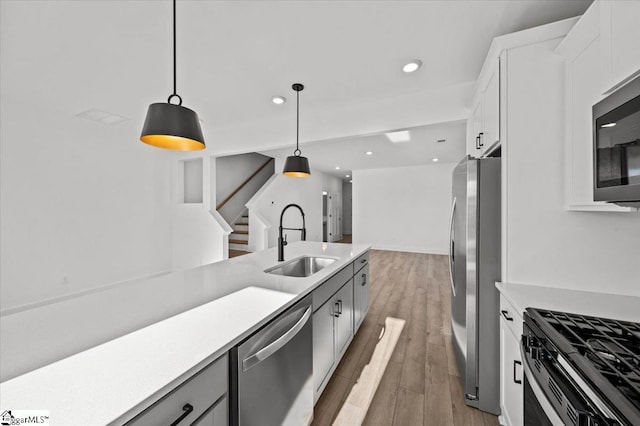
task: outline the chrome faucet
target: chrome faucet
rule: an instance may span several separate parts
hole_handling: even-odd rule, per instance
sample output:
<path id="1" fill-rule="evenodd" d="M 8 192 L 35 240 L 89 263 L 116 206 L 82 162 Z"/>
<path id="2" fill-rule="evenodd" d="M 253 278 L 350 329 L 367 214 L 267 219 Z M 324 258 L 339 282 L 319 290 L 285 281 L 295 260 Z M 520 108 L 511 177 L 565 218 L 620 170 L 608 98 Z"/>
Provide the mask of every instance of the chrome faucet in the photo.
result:
<path id="1" fill-rule="evenodd" d="M 278 246 L 278 261 L 284 261 L 284 246 L 287 245 L 286 236 L 283 239 L 283 230 L 292 230 L 301 231 L 301 240 L 305 242 L 306 238 L 305 217 L 302 209 L 299 205 L 295 204 L 288 204 L 283 210 L 281 214 L 280 221 L 279 229 Z M 283 223 L 282 225 L 284 215 L 287 209 L 291 207 L 296 207 L 300 211 L 302 218 L 303 223 L 302 228 L 283 228 Z"/>

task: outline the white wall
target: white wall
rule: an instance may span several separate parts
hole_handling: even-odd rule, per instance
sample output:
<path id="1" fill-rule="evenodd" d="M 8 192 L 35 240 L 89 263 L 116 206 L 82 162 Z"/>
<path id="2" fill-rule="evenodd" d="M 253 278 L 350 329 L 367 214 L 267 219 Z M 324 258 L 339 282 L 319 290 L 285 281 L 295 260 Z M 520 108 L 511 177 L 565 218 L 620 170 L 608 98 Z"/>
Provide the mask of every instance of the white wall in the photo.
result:
<path id="1" fill-rule="evenodd" d="M 305 221 L 308 241 L 322 241 L 322 192 L 324 187 L 336 189 L 339 185 L 339 180 L 313 169 L 310 177 L 304 178 L 295 178 L 287 177 L 281 174 L 283 163 L 281 159 L 276 159 L 275 167 L 276 173 L 266 186 L 251 200 L 252 206 L 250 211 L 256 210 L 271 226 L 268 232 L 268 248 L 277 245 L 278 231 L 281 212 L 287 204 L 294 203 L 301 206 L 305 214 Z M 299 211 L 295 208 L 290 208 L 285 214 L 283 223 L 285 227 L 302 227 L 302 221 Z M 300 240 L 300 231 L 284 231 L 288 235 L 287 241 L 291 242 Z"/>
<path id="2" fill-rule="evenodd" d="M 265 163 L 270 158 L 261 154 L 255 153 L 248 153 L 236 155 L 220 157 L 216 158 L 216 177 L 215 181 L 216 187 L 216 206 L 240 186 L 249 177 Z M 269 178 L 274 172 L 274 168 L 273 163 L 266 167 L 246 185 L 230 200 L 218 211 L 229 224 L 233 223 L 244 210 L 247 202 L 256 192 Z"/>
<path id="3" fill-rule="evenodd" d="M 183 204 L 174 206 L 173 218 L 172 269 L 177 270 L 192 268 L 222 260 L 228 258 L 228 237 L 228 232 L 216 222 L 211 213 L 200 205 Z"/>
<path id="4" fill-rule="evenodd" d="M 170 154 L 139 142 L 140 123 L 133 120 L 114 125 L 106 125 L 82 119 L 56 110 L 3 97 L 0 104 L 1 226 L 0 309 L 5 309 L 41 301 L 122 280 L 153 274 L 171 269 L 171 255 Z"/>
<path id="5" fill-rule="evenodd" d="M 439 254 L 446 254 L 448 245 L 448 229 L 451 199 L 452 172 L 455 164 L 444 164 L 365 170 L 357 170 L 353 172 L 353 243 L 370 244 L 377 249 Z"/>
<path id="6" fill-rule="evenodd" d="M 564 69 L 561 57 L 552 54 L 556 42 L 516 49 L 508 52 L 507 120 L 508 125 L 503 153 L 503 180 L 506 184 L 503 195 L 503 204 L 506 214 L 503 218 L 503 280 L 509 282 L 640 296 L 640 213 L 571 212 L 565 210 L 564 185 L 564 136 L 565 115 L 564 106 Z"/>

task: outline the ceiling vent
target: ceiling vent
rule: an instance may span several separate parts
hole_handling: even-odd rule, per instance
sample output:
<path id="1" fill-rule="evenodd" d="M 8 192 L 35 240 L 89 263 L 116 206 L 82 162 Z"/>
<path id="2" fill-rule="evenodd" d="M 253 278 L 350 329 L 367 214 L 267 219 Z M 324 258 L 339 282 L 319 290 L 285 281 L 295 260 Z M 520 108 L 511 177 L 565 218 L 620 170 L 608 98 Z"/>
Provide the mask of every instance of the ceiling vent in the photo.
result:
<path id="1" fill-rule="evenodd" d="M 446 142 L 446 139 L 439 139 L 438 138 L 437 143 L 442 143 Z"/>
<path id="2" fill-rule="evenodd" d="M 127 118 L 104 111 L 93 108 L 76 114 L 77 117 L 83 118 L 92 121 L 98 122 L 107 125 L 111 125 L 120 123 L 124 121 L 129 120 Z"/>

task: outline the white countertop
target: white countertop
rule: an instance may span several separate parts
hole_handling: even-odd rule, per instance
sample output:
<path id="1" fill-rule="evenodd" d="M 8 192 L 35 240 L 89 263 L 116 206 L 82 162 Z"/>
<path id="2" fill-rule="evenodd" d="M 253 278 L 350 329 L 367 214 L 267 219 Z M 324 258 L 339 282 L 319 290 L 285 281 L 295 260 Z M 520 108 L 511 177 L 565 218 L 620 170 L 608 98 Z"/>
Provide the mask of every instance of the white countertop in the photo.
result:
<path id="1" fill-rule="evenodd" d="M 640 297 L 556 288 L 510 283 L 497 283 L 496 286 L 502 295 L 522 314 L 528 307 L 552 310 L 615 319 L 640 323 Z"/>
<path id="2" fill-rule="evenodd" d="M 285 247 L 285 261 L 307 254 L 332 257 L 340 259 L 308 278 L 295 278 L 263 273 L 265 269 L 278 263 L 275 248 L 192 269 L 112 287 L 98 292 L 2 317 L 2 368 L 5 369 L 5 355 L 28 357 L 39 352 L 33 336 L 58 343 L 48 353 L 49 357 L 69 352 L 64 342 L 73 345 L 73 355 L 56 357 L 58 361 L 0 383 L 0 408 L 5 409 L 36 409 L 49 410 L 52 424 L 79 425 L 103 425 L 113 422 L 122 423 L 222 354 L 310 292 L 318 285 L 368 250 L 369 246 L 310 242 L 297 242 Z M 43 363 L 42 357 L 33 356 L 37 362 Z"/>

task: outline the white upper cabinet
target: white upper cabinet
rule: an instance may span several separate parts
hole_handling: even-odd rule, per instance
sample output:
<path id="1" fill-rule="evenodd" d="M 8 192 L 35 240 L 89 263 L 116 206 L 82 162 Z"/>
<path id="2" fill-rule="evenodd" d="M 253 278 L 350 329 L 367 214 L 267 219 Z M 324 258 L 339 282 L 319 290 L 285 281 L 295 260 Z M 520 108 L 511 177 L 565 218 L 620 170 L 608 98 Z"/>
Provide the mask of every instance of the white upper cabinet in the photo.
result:
<path id="1" fill-rule="evenodd" d="M 600 17 L 599 23 L 601 37 L 602 57 L 605 68 L 605 85 L 607 91 L 629 80 L 640 73 L 640 1 L 619 0 L 615 1 L 602 1 L 591 7 L 599 7 Z"/>
<path id="2" fill-rule="evenodd" d="M 483 72 L 478 80 L 477 91 L 474 95 L 473 102 L 467 128 L 467 154 L 473 157 L 479 158 L 491 151 L 500 143 L 500 82 L 499 59 L 495 58 L 485 70 L 483 67 Z"/>
<path id="3" fill-rule="evenodd" d="M 483 130 L 480 141 L 483 154 L 490 150 L 500 142 L 500 73 L 499 60 L 497 60 L 495 66 L 490 74 L 487 84 L 482 94 Z"/>
<path id="4" fill-rule="evenodd" d="M 592 124 L 592 106 L 603 98 L 603 93 L 610 84 L 606 76 L 610 68 L 606 61 L 606 38 L 602 33 L 600 12 L 605 8 L 612 7 L 611 2 L 593 3 L 556 50 L 565 60 L 565 126 L 565 205 L 568 210 L 579 211 L 608 211 L 627 212 L 631 209 L 612 204 L 593 201 L 593 147 Z M 636 14 L 636 21 L 640 21 L 640 9 Z M 640 35 L 636 35 L 636 39 L 640 44 Z M 640 51 L 637 45 L 635 51 Z"/>
<path id="5" fill-rule="evenodd" d="M 467 154 L 479 158 L 481 154 L 481 148 L 479 144 L 480 134 L 482 131 L 482 102 L 478 101 L 473 105 L 471 114 L 468 120 L 467 131 Z"/>

